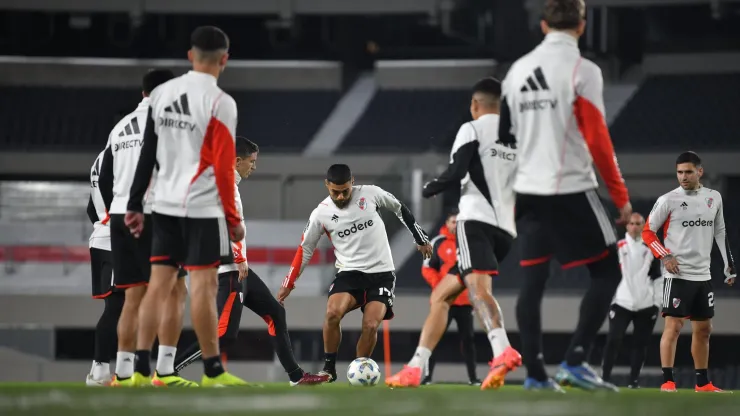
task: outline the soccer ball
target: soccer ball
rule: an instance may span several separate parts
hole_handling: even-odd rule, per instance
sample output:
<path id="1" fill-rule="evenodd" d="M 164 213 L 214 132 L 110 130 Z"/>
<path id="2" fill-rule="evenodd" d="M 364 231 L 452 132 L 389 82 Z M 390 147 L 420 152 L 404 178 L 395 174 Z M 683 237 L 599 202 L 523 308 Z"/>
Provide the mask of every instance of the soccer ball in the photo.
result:
<path id="1" fill-rule="evenodd" d="M 347 373 L 347 378 L 351 386 L 367 386 L 365 387 L 375 386 L 380 380 L 381 375 L 378 364 L 370 358 L 360 357 L 350 363 Z"/>

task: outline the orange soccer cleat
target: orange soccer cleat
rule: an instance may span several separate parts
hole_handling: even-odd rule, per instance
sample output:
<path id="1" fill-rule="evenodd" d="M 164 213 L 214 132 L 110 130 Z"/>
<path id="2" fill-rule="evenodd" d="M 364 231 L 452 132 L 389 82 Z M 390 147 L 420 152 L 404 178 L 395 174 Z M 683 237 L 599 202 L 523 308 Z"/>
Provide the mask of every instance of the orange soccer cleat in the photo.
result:
<path id="1" fill-rule="evenodd" d="M 422 377 L 422 372 L 420 367 L 412 367 L 405 365 L 401 371 L 390 377 L 386 378 L 385 384 L 390 387 L 418 387 L 421 385 Z"/>
<path id="2" fill-rule="evenodd" d="M 677 392 L 676 386 L 674 381 L 667 381 L 661 385 L 660 391 L 663 392 Z"/>
<path id="3" fill-rule="evenodd" d="M 703 392 L 722 393 L 732 393 L 732 391 L 725 391 L 715 386 L 714 386 L 712 382 L 709 382 L 709 383 L 703 386 L 699 387 L 700 386 L 695 386 L 695 392 Z"/>
<path id="4" fill-rule="evenodd" d="M 492 389 L 497 389 L 504 385 L 504 380 L 507 373 L 515 370 L 522 365 L 522 357 L 518 352 L 510 346 L 505 349 L 503 353 L 496 357 L 494 359 L 490 364 L 490 372 L 481 384 L 481 390 Z"/>

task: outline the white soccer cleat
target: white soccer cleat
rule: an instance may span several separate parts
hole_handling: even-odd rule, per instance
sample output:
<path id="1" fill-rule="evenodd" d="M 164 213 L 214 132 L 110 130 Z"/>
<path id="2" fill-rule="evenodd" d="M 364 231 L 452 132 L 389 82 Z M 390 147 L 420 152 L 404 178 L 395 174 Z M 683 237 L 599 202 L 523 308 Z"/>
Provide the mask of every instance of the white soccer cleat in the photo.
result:
<path id="1" fill-rule="evenodd" d="M 86 386 L 91 387 L 104 387 L 109 386 L 112 380 L 112 377 L 108 376 L 110 377 L 100 379 L 96 379 L 90 374 L 88 374 L 86 378 Z"/>

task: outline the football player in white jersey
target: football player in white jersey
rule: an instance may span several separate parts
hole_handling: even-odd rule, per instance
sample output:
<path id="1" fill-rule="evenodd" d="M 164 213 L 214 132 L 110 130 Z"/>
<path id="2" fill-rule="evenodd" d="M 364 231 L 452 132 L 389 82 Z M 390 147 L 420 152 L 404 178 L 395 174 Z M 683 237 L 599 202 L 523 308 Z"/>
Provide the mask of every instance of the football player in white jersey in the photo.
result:
<path id="1" fill-rule="evenodd" d="M 98 182 L 104 151 L 99 154 L 91 168 L 90 175 L 91 193 L 86 213 L 93 224 L 93 231 L 89 239 L 89 246 L 91 262 L 92 290 L 92 298 L 97 299 L 103 299 L 105 303 L 104 309 L 96 326 L 94 357 L 92 368 L 86 379 L 87 386 L 105 386 L 111 382 L 110 359 L 115 357 L 117 349 L 117 338 L 116 329 L 124 303 L 124 293 L 120 290 L 116 290 L 113 286 L 113 262 L 111 256 L 111 251 L 109 219 L 99 187 Z"/>
<path id="2" fill-rule="evenodd" d="M 473 87 L 470 110 L 473 121 L 464 123 L 459 130 L 453 146 L 447 170 L 424 187 L 423 196 L 430 197 L 449 189 L 460 186 L 461 192 L 457 222 L 457 253 L 459 276 L 448 274 L 433 290 L 429 314 L 424 324 L 417 349 L 408 364 L 399 373 L 385 379 L 386 384 L 392 387 L 418 387 L 422 380 L 422 369 L 426 366 L 433 350 L 444 334 L 450 305 L 467 287 L 471 302 L 487 334 L 493 354 L 489 373 L 481 384 L 481 389 L 497 388 L 503 385 L 506 374 L 522 365 L 522 356 L 510 345 L 504 326 L 503 316 L 493 293 L 492 278 L 498 274 L 499 265 L 509 252 L 516 234 L 514 219 L 514 193 L 510 184 L 514 175 L 517 156 L 516 147 L 501 145 L 498 135 L 501 82 L 492 78 L 484 78 Z"/>
<path id="3" fill-rule="evenodd" d="M 390 193 L 374 185 L 355 185 L 350 168 L 342 163 L 329 166 L 325 182 L 330 195 L 314 209 L 304 230 L 302 240 L 288 274 L 285 278 L 278 294 L 278 300 L 283 303 L 295 286 L 295 282 L 311 259 L 321 236 L 325 234 L 329 237 L 334 247 L 338 272 L 329 288 L 327 307 L 323 328 L 325 364 L 321 374 L 331 376 L 331 382 L 336 381 L 337 377 L 335 365 L 341 337 L 340 322 L 347 313 L 360 307 L 363 312 L 362 330 L 356 351 L 356 357 L 370 357 L 377 342 L 377 331 L 381 322 L 393 318 L 393 304 L 396 275 L 387 235 L 379 210 L 385 209 L 396 214 L 412 235 L 419 251 L 427 258 L 431 257 L 432 249 L 427 235 L 417 223 L 410 210 Z"/>
<path id="4" fill-rule="evenodd" d="M 710 267 L 713 242 L 717 244 L 724 263 L 725 284 L 733 285 L 736 277 L 736 270 L 725 228 L 722 197 L 718 191 L 704 187 L 700 182 L 703 172 L 700 156 L 693 152 L 685 152 L 678 156 L 676 163 L 677 176 L 680 186 L 659 198 L 653 208 L 644 227 L 642 237 L 656 257 L 661 259 L 665 268 L 662 312 L 666 320 L 660 346 L 661 360 L 664 379 L 661 391 L 676 392 L 676 387 L 673 377 L 673 368 L 677 341 L 685 319 L 690 319 L 693 333 L 691 350 L 696 370 L 696 392 L 722 392 L 708 378 L 709 340 L 712 328 L 711 319 L 714 315 L 715 298 L 711 281 Z M 663 244 L 659 239 L 656 232 L 663 227 Z"/>

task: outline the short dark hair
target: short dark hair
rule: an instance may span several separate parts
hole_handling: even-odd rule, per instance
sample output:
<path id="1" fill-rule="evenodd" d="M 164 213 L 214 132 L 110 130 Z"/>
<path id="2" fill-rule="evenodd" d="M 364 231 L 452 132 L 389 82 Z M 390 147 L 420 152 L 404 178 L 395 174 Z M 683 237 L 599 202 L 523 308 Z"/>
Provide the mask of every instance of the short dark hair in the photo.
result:
<path id="1" fill-rule="evenodd" d="M 242 136 L 237 136 L 235 139 L 236 157 L 246 158 L 250 156 L 255 153 L 259 153 L 259 147 L 253 142 Z"/>
<path id="2" fill-rule="evenodd" d="M 697 167 L 700 167 L 702 163 L 700 158 L 698 154 L 692 151 L 682 152 L 677 158 L 676 161 L 676 165 L 684 163 L 691 163 Z"/>
<path id="3" fill-rule="evenodd" d="M 447 220 L 451 217 L 456 216 L 459 214 L 459 210 L 456 208 L 452 208 L 447 212 L 446 219 Z"/>
<path id="4" fill-rule="evenodd" d="M 577 29 L 580 24 L 585 18 L 585 0 L 546 0 L 543 12 L 543 19 L 549 27 L 558 30 L 570 30 Z"/>
<path id="5" fill-rule="evenodd" d="M 147 96 L 158 86 L 166 82 L 175 77 L 174 73 L 170 70 L 166 69 L 152 69 L 146 73 L 142 79 L 142 90 Z"/>
<path id="6" fill-rule="evenodd" d="M 350 169 L 348 165 L 344 164 L 333 164 L 328 168 L 326 176 L 326 180 L 331 183 L 336 184 L 344 184 L 348 182 L 352 179 L 352 174 Z"/>
<path id="7" fill-rule="evenodd" d="M 191 35 L 191 46 L 196 48 L 204 52 L 214 52 L 220 50 L 228 50 L 230 42 L 228 37 L 220 28 L 213 26 L 201 26 L 194 30 Z"/>
<path id="8" fill-rule="evenodd" d="M 487 77 L 478 81 L 473 87 L 473 94 L 480 93 L 490 96 L 496 100 L 500 100 L 502 92 L 501 87 L 501 83 L 498 79 L 491 77 Z"/>

